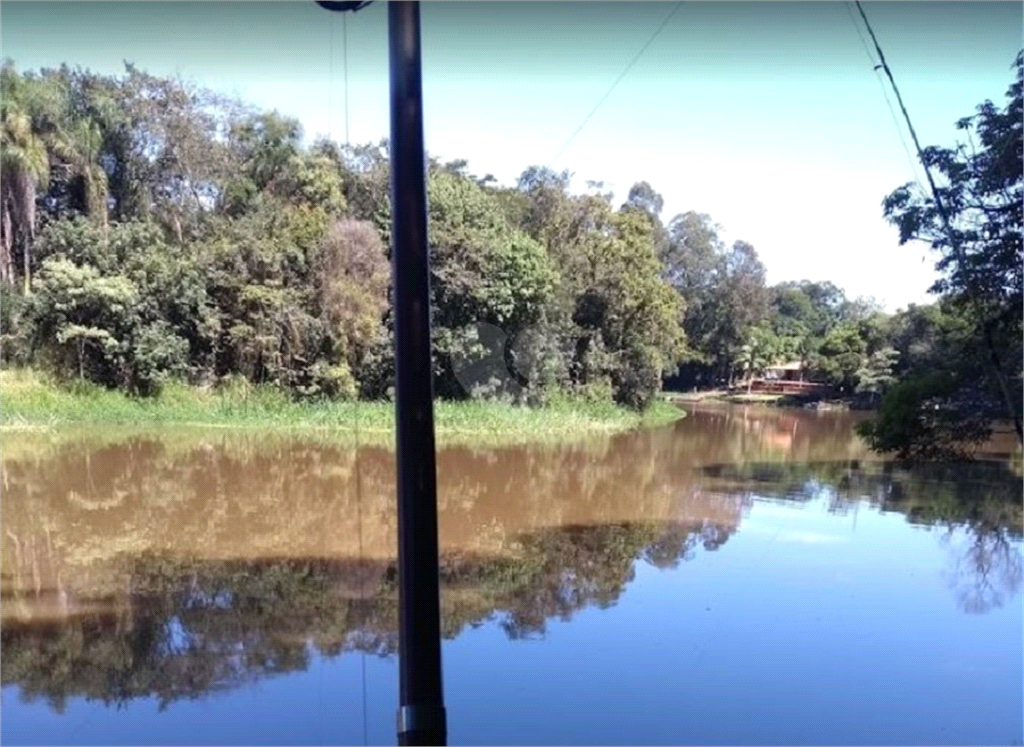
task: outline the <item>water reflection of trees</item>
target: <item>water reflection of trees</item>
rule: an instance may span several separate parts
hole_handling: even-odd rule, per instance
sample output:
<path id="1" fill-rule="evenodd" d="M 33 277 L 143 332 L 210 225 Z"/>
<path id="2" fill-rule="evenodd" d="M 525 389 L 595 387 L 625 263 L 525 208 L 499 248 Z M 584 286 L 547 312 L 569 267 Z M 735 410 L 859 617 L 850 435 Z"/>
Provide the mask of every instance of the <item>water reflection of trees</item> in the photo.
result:
<path id="1" fill-rule="evenodd" d="M 1004 530 L 994 530 L 986 532 L 972 532 L 965 547 L 954 549 L 954 560 L 952 569 L 947 573 L 947 580 L 963 610 L 973 613 L 981 613 L 1000 607 L 1019 592 L 1022 582 L 1022 557 L 1019 545 L 1012 543 Z"/>
<path id="2" fill-rule="evenodd" d="M 226 436 L 178 443 L 142 437 L 97 446 L 73 441 L 4 459 L 2 627 L 3 682 L 61 708 L 68 697 L 83 696 L 114 704 L 148 695 L 164 703 L 307 667 L 311 657 L 359 650 L 388 656 L 396 651 L 397 609 L 392 461 L 383 449 L 351 450 L 325 443 Z M 443 633 L 448 637 L 493 618 L 514 638 L 542 635 L 549 620 L 571 618 L 580 608 L 613 605 L 631 580 L 638 557 L 666 566 L 692 557 L 696 547 L 716 548 L 733 533 L 748 502 L 743 495 L 708 492 L 678 479 L 673 440 L 650 433 L 567 449 L 518 449 L 497 453 L 450 449 L 439 455 Z"/>
<path id="3" fill-rule="evenodd" d="M 390 656 L 397 650 L 397 600 L 394 563 L 387 561 L 292 559 L 272 561 L 190 561 L 150 556 L 135 559 L 124 590 L 56 615 L 42 616 L 7 614 L 0 630 L 3 684 L 17 683 L 26 698 L 44 697 L 54 708 L 61 711 L 69 697 L 82 696 L 115 705 L 139 697 L 156 697 L 163 705 L 277 674 L 306 669 L 314 652 L 331 657 L 350 650 Z M 554 528 L 514 538 L 522 549 L 518 558 L 484 555 L 444 556 L 442 566 L 443 635 L 455 638 L 465 627 L 496 618 L 512 639 L 543 634 L 548 619 L 568 619 L 584 606 L 613 604 L 633 577 L 634 561 L 666 535 L 674 538 L 662 546 L 688 547 L 687 537 L 707 530 L 702 527 L 664 527 L 652 524 Z"/>
<path id="4" fill-rule="evenodd" d="M 16 683 L 27 697 L 44 697 L 58 709 L 73 695 L 118 703 L 153 696 L 164 703 L 307 667 L 312 656 L 357 651 L 389 656 L 397 650 L 393 457 L 384 449 L 355 450 L 330 443 L 259 436 L 175 437 L 102 442 L 45 442 L 3 456 L 0 525 L 3 684 Z M 901 468 L 872 459 L 841 416 L 728 412 L 694 413 L 670 428 L 635 433 L 568 448 L 509 449 L 500 452 L 448 449 L 439 454 L 443 632 L 448 638 L 486 620 L 497 620 L 513 639 L 541 635 L 550 620 L 571 618 L 581 608 L 613 605 L 633 578 L 637 558 L 668 568 L 723 545 L 736 530 L 754 495 L 801 501 L 825 496 L 834 511 L 851 511 L 866 500 L 882 511 L 902 513 L 913 524 L 937 527 L 955 554 L 948 579 L 963 609 L 980 612 L 1004 603 L 1021 588 L 1021 480 L 1003 465 L 991 463 Z"/>
<path id="5" fill-rule="evenodd" d="M 738 465 L 709 465 L 705 469 L 706 474 L 729 486 L 788 501 L 805 501 L 823 497 L 833 512 L 848 513 L 867 503 L 880 511 L 901 513 L 913 525 L 931 528 L 940 533 L 940 541 L 949 548 L 951 567 L 944 574 L 962 609 L 977 614 L 1000 606 L 1019 593 L 1024 582 L 1024 558 L 1020 549 L 1024 532 L 1024 492 L 1021 480 L 1004 461 L 947 462 L 898 467 L 890 463 L 850 461 L 807 464 L 753 463 Z"/>

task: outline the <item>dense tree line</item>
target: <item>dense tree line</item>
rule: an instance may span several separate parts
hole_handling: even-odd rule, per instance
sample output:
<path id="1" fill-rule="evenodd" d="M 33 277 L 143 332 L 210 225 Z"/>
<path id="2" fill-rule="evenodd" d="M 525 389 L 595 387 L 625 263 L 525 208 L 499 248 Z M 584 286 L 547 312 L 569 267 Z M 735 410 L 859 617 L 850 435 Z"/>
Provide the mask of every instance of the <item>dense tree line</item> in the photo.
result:
<path id="1" fill-rule="evenodd" d="M 233 375 L 286 388 L 297 396 L 386 396 L 393 373 L 388 296 L 389 197 L 387 143 L 346 148 L 323 139 L 304 147 L 298 123 L 275 113 L 261 112 L 181 82 L 153 77 L 129 66 L 121 78 L 65 68 L 21 75 L 8 63 L 3 70 L 2 330 L 4 360 L 41 365 L 68 379 L 75 377 L 141 394 L 154 393 L 168 376 L 211 384 Z M 586 194 L 570 194 L 568 174 L 531 166 L 510 189 L 468 173 L 465 163 L 430 161 L 428 171 L 436 388 L 444 398 L 468 395 L 452 362 L 488 355 L 481 324 L 502 330 L 507 368 L 519 375 L 474 382 L 473 396 L 511 396 L 537 404 L 558 389 L 643 408 L 681 362 L 700 377 L 734 377 L 771 305 L 763 267 L 749 243 L 722 246 L 708 217 L 690 213 L 661 224 L 662 198 L 646 183 L 636 184 L 618 210 L 598 184 Z M 804 342 L 809 355 L 829 328 L 815 321 Z M 816 285 L 804 301 L 819 303 Z"/>
<path id="2" fill-rule="evenodd" d="M 153 77 L 130 66 L 120 78 L 66 68 L 21 74 L 8 62 L 2 72 L 3 213 L 0 272 L 3 288 L 3 353 L 5 361 L 43 366 L 68 379 L 75 377 L 146 396 L 171 376 L 205 384 L 236 376 L 284 388 L 298 396 L 385 397 L 393 376 L 388 263 L 389 229 L 388 144 L 344 147 L 323 139 L 304 146 L 299 123 L 273 112 L 259 111 L 176 80 Z M 607 197 L 572 197 L 543 170 L 532 170 L 517 190 L 497 189 L 467 173 L 463 164 L 430 162 L 428 170 L 436 387 L 442 397 L 467 396 L 452 367 L 453 356 L 484 356 L 478 325 L 492 325 L 519 342 L 514 357 L 520 399 L 540 402 L 557 387 L 644 407 L 685 350 L 679 319 L 682 301 L 662 278 L 653 224 L 633 211 L 613 209 Z M 512 382 L 497 380 L 477 387 L 476 396 L 510 395 Z"/>
<path id="3" fill-rule="evenodd" d="M 393 378 L 389 277 L 390 218 L 388 142 L 346 147 L 322 138 L 305 146 L 299 123 L 176 80 L 154 77 L 128 65 L 120 78 L 67 68 L 20 74 L 9 61 L 2 69 L 3 190 L 0 253 L 0 352 L 6 364 L 33 364 L 56 373 L 143 395 L 155 393 L 169 377 L 205 385 L 236 377 L 283 388 L 298 397 L 387 397 Z M 644 408 L 663 384 L 684 389 L 735 384 L 776 363 L 800 361 L 806 376 L 875 404 L 895 381 L 902 401 L 932 402 L 936 393 L 971 403 L 969 416 L 958 415 L 948 433 L 982 433 L 995 410 L 1004 418 L 1020 368 L 1020 130 L 1010 126 L 1021 105 L 1019 79 L 1005 113 L 988 104 L 962 126 L 976 128 L 982 144 L 974 155 L 931 148 L 929 156 L 949 180 L 947 199 L 962 218 L 961 241 L 955 250 L 944 245 L 939 218 L 928 198 L 903 187 L 886 200 L 886 211 L 905 239 L 928 238 L 942 253 L 938 303 L 886 314 L 870 299 L 850 299 L 833 283 L 804 281 L 769 286 L 755 248 L 741 240 L 727 246 L 711 216 L 691 211 L 662 222 L 663 199 L 647 181 L 635 184 L 619 207 L 598 182 L 579 195 L 569 191 L 571 174 L 534 165 L 510 188 L 469 173 L 466 162 L 430 159 L 427 167 L 436 390 L 440 397 L 501 397 L 538 405 L 558 391 Z M 501 365 L 467 383 L 464 363 L 496 356 Z M 911 435 L 874 439 L 880 448 L 899 448 Z M 990 361 L 999 349 L 998 371 L 974 363 Z"/>
<path id="4" fill-rule="evenodd" d="M 908 357 L 897 383 L 886 395 L 877 418 L 861 430 L 873 447 L 907 456 L 926 456 L 962 451 L 964 446 L 986 439 L 997 421 L 1012 422 L 1019 444 L 1024 443 L 1022 400 L 1024 281 L 1024 219 L 1024 159 L 1022 155 L 1024 56 L 1022 51 L 1015 60 L 1015 79 L 1008 89 L 1004 109 L 988 101 L 978 106 L 975 114 L 957 121 L 967 140 L 953 148 L 927 147 L 922 160 L 936 176 L 935 193 L 924 192 L 914 184 L 903 185 L 884 200 L 885 216 L 899 228 L 901 243 L 914 239 L 928 242 L 937 255 L 940 277 L 931 290 L 940 298 L 937 306 L 909 317 L 899 331 Z"/>

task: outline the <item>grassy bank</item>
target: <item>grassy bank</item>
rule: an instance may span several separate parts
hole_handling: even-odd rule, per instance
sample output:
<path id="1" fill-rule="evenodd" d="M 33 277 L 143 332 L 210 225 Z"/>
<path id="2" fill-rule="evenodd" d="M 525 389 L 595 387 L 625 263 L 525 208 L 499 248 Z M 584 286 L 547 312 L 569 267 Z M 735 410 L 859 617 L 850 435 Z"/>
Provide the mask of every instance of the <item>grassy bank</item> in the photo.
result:
<path id="1" fill-rule="evenodd" d="M 368 441 L 389 441 L 394 427 L 394 405 L 388 402 L 295 402 L 277 390 L 244 385 L 214 389 L 203 389 L 170 383 L 157 398 L 141 399 L 89 385 L 60 386 L 31 370 L 0 370 L 0 429 L 5 431 L 102 426 L 193 426 L 250 429 L 317 429 L 358 435 Z M 436 402 L 435 425 L 439 442 L 519 442 L 570 438 L 583 435 L 605 434 L 668 423 L 680 417 L 683 411 L 663 400 L 656 400 L 643 416 L 610 403 L 595 403 L 558 399 L 545 408 L 532 409 L 495 402 Z"/>

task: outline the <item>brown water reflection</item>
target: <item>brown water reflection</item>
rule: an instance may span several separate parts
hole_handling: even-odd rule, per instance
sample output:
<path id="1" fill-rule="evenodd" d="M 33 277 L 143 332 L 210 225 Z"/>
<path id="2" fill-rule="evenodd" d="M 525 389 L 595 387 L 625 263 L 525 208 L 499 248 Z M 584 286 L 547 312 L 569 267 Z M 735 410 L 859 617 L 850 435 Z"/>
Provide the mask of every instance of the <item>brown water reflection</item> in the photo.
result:
<path id="1" fill-rule="evenodd" d="M 394 473 L 391 452 L 378 448 L 354 449 L 307 437 L 172 432 L 101 439 L 26 435 L 4 443 L 2 464 L 0 617 L 4 684 L 18 682 L 25 693 L 45 695 L 58 709 L 68 695 L 80 694 L 111 702 L 150 694 L 166 702 L 308 665 L 309 643 L 326 656 L 353 649 L 388 654 L 396 649 Z M 566 619 L 588 605 L 612 605 L 633 578 L 638 557 L 664 568 L 725 544 L 739 528 L 755 494 L 799 501 L 826 490 L 833 511 L 845 511 L 865 500 L 919 522 L 969 531 L 976 542 L 951 571 L 951 584 L 965 609 L 979 612 L 1004 603 L 1021 586 L 1021 479 L 1004 460 L 972 465 L 937 465 L 925 470 L 902 470 L 873 458 L 851 430 L 858 416 L 851 414 L 700 408 L 672 427 L 620 435 L 580 445 L 480 451 L 453 447 L 438 454 L 443 624 L 446 637 L 497 615 L 509 637 L 534 636 L 553 618 Z"/>

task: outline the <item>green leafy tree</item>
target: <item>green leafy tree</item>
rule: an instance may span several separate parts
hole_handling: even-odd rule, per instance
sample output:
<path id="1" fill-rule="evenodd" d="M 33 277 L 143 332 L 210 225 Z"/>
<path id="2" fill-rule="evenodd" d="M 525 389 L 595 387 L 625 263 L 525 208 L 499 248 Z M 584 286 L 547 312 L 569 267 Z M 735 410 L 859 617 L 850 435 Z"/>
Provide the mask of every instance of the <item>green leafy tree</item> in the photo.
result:
<path id="1" fill-rule="evenodd" d="M 979 106 L 975 115 L 961 119 L 956 126 L 968 135 L 968 142 L 952 148 L 930 147 L 923 150 L 923 162 L 938 175 L 937 193 L 939 201 L 910 185 L 901 186 L 884 200 L 885 216 L 899 228 L 901 242 L 920 240 L 928 243 L 939 256 L 936 267 L 942 275 L 931 290 L 960 308 L 962 316 L 969 320 L 983 349 L 984 371 L 968 370 L 953 378 L 960 383 L 950 385 L 948 377 L 918 380 L 942 383 L 935 396 L 950 396 L 957 390 L 978 385 L 1002 405 L 1002 417 L 1012 421 L 1019 440 L 1024 442 L 1021 411 L 1022 319 L 1024 292 L 1022 237 L 1022 178 L 1022 81 L 1024 77 L 1024 52 L 1015 59 L 1016 78 L 1007 91 L 1007 105 L 1001 109 L 988 100 Z"/>
<path id="2" fill-rule="evenodd" d="M 646 216 L 652 226 L 652 237 L 659 257 L 666 251 L 669 240 L 668 232 L 661 220 L 661 215 L 664 203 L 663 197 L 648 182 L 644 181 L 633 185 L 628 193 L 626 201 L 621 210 L 625 211 L 629 210 L 636 211 Z"/>
<path id="3" fill-rule="evenodd" d="M 608 213 L 603 216 L 604 230 L 595 232 L 592 239 L 585 244 L 586 267 L 578 278 L 584 291 L 578 297 L 572 320 L 585 332 L 581 337 L 588 346 L 595 341 L 612 356 L 609 373 L 619 401 L 639 409 L 645 408 L 659 387 L 662 373 L 673 370 L 685 353 L 685 334 L 679 324 L 682 308 L 681 299 L 661 277 L 663 267 L 657 256 L 651 223 L 642 215 L 632 211 Z"/>
<path id="4" fill-rule="evenodd" d="M 84 379 L 87 368 L 91 379 L 112 385 L 122 382 L 126 373 L 129 338 L 139 323 L 133 309 L 138 300 L 138 289 L 124 276 L 103 277 L 94 266 L 78 266 L 66 259 L 48 259 L 43 262 L 37 281 L 38 296 L 34 304 L 39 332 L 66 349 L 62 351 L 71 357 L 80 377 Z"/>
<path id="5" fill-rule="evenodd" d="M 713 297 L 719 279 L 720 257 L 726 249 L 718 234 L 719 227 L 714 225 L 710 216 L 694 212 L 689 212 L 674 217 L 668 227 L 668 241 L 661 254 L 665 279 L 674 287 L 685 302 L 685 313 L 681 321 L 695 353 L 707 358 L 706 353 L 714 327 Z"/>
<path id="6" fill-rule="evenodd" d="M 205 316 L 203 292 L 196 287 L 197 278 L 186 257 L 174 262 L 155 227 L 136 224 L 115 224 L 109 232 L 81 218 L 49 224 L 41 238 L 42 267 L 35 283 L 36 292 L 31 309 L 39 349 L 52 356 L 58 372 L 64 370 L 98 383 L 142 394 L 155 393 L 166 378 L 186 374 Z"/>
<path id="7" fill-rule="evenodd" d="M 746 340 L 740 349 L 738 364 L 742 371 L 747 382 L 747 392 L 751 391 L 754 378 L 766 368 L 786 356 L 785 341 L 781 339 L 769 329 L 764 327 L 753 327 L 747 334 Z"/>
<path id="8" fill-rule="evenodd" d="M 767 294 L 765 284 L 765 269 L 753 247 L 746 242 L 738 241 L 720 259 L 719 279 L 710 304 L 715 320 L 708 344 L 709 349 L 720 375 L 731 384 L 737 367 L 737 362 L 744 339 L 752 327 L 763 320 L 767 312 Z"/>
<path id="9" fill-rule="evenodd" d="M 984 414 L 974 408 L 961 406 L 956 401 L 958 382 L 954 375 L 940 371 L 920 374 L 897 381 L 884 395 L 876 417 L 860 424 L 857 429 L 873 449 L 894 454 L 903 459 L 936 459 L 968 456 L 970 449 L 988 438 L 991 433 L 990 423 Z"/>
<path id="10" fill-rule="evenodd" d="M 865 363 L 856 373 L 858 382 L 855 391 L 859 393 L 868 393 L 875 401 L 882 395 L 895 380 L 893 372 L 896 363 L 899 357 L 899 352 L 892 347 L 881 349 L 870 355 Z"/>
<path id="11" fill-rule="evenodd" d="M 351 373 L 363 367 L 382 331 L 389 283 L 389 269 L 383 246 L 373 224 L 345 219 L 328 228 L 313 262 L 313 279 L 321 316 L 331 334 L 327 359 L 339 384 L 327 388 L 327 394 L 340 392 L 340 382 L 345 381 L 344 391 L 351 396 L 355 394 L 356 382 Z"/>
<path id="12" fill-rule="evenodd" d="M 866 361 L 867 347 L 856 325 L 843 324 L 834 328 L 825 338 L 818 350 L 815 361 L 815 369 L 827 382 L 833 385 L 842 393 L 852 394 L 858 382 L 858 372 Z"/>
<path id="13" fill-rule="evenodd" d="M 45 143 L 34 127 L 31 117 L 25 106 L 25 84 L 9 63 L 5 63 L 0 73 L 0 249 L 0 280 L 12 282 L 14 278 L 14 254 L 17 236 L 21 245 L 21 268 L 24 292 L 28 295 L 31 285 L 31 247 L 35 240 L 37 188 L 45 185 L 49 177 L 49 160 Z"/>

